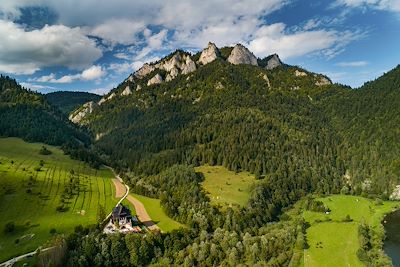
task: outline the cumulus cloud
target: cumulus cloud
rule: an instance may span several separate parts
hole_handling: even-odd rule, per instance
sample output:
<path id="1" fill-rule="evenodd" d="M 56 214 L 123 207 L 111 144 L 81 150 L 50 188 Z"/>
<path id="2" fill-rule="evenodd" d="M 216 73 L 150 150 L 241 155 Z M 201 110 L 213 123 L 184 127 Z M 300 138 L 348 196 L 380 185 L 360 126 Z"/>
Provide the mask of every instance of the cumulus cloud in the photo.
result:
<path id="1" fill-rule="evenodd" d="M 145 29 L 145 24 L 142 22 L 138 22 L 133 20 L 125 19 L 111 19 L 100 24 L 96 26 L 92 29 L 90 29 L 88 33 L 95 36 L 103 39 L 103 41 L 107 42 L 112 45 L 120 44 L 124 44 L 126 45 L 134 43 L 138 40 L 138 34 Z"/>
<path id="2" fill-rule="evenodd" d="M 89 67 L 91 68 L 86 69 L 80 73 L 72 75 L 66 75 L 59 78 L 56 78 L 56 74 L 52 73 L 48 75 L 39 77 L 39 78 L 34 79 L 32 80 L 37 82 L 54 83 L 71 83 L 75 81 L 88 81 L 97 80 L 104 76 L 106 73 L 101 66 L 95 66 L 97 65 L 93 66 Z"/>
<path id="3" fill-rule="evenodd" d="M 46 26 L 37 30 L 27 31 L 21 26 L 9 21 L 0 20 L 0 35 L 2 39 L 0 43 L 0 71 L 9 73 L 24 74 L 31 74 L 43 67 L 54 66 L 64 66 L 75 69 L 80 69 L 89 66 L 93 62 L 102 56 L 101 50 L 97 48 L 95 42 L 83 34 L 80 28 L 71 28 L 61 25 Z"/>
<path id="4" fill-rule="evenodd" d="M 286 25 L 282 23 L 278 23 L 270 25 L 263 26 L 258 29 L 254 35 L 254 39 L 249 42 L 249 47 L 257 56 L 262 57 L 269 55 L 273 53 L 277 53 L 284 59 L 308 54 L 318 52 L 330 58 L 343 51 L 343 47 L 352 41 L 362 38 L 366 34 L 350 31 L 340 32 L 333 30 L 320 30 L 300 31 L 292 33 L 285 33 Z"/>
<path id="5" fill-rule="evenodd" d="M 369 65 L 367 61 L 351 61 L 349 62 L 340 62 L 336 64 L 337 66 L 344 67 L 361 67 Z"/>
<path id="6" fill-rule="evenodd" d="M 22 74 L 30 74 L 44 67 L 51 66 L 65 66 L 69 68 L 87 68 L 102 56 L 102 49 L 105 54 L 117 47 L 118 51 L 112 55 L 119 59 L 117 63 L 109 62 L 104 64 L 106 69 L 118 73 L 133 72 L 139 65 L 162 52 L 180 48 L 193 50 L 205 47 L 208 41 L 213 41 L 220 47 L 237 43 L 246 44 L 259 58 L 277 52 L 284 59 L 317 53 L 329 59 L 344 51 L 346 45 L 365 36 L 364 33 L 350 30 L 339 30 L 326 27 L 326 20 L 314 19 L 308 21 L 302 26 L 289 28 L 283 23 L 268 24 L 266 16 L 290 3 L 293 0 L 220 0 L 216 1 L 180 0 L 171 0 L 167 2 L 159 0 L 118 0 L 114 1 L 98 0 L 74 0 L 64 1 L 42 0 L 1 0 L 0 11 L 4 19 L 17 18 L 20 14 L 19 7 L 40 5 L 47 7 L 56 13 L 59 25 L 46 26 L 40 30 L 28 31 L 21 26 L 3 19 L 0 24 L 0 33 L 6 41 L 0 43 L 0 71 Z M 99 75 L 105 70 L 101 68 L 90 72 L 64 76 L 59 78 L 49 75 L 38 78 L 43 82 L 68 83 L 79 80 L 98 80 L 99 78 L 84 78 Z M 340 5 L 353 6 L 370 4 L 382 9 L 396 9 L 398 1 L 382 0 L 336 0 Z M 97 43 L 87 36 L 99 38 L 102 42 Z M 336 23 L 337 18 L 329 21 L 330 26 Z"/>

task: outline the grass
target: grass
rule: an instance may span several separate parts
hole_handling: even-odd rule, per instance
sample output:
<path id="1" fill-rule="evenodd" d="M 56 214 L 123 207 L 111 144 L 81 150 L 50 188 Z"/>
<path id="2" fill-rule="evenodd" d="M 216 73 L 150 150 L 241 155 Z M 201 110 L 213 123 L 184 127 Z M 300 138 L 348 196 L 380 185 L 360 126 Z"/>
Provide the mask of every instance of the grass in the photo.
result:
<path id="1" fill-rule="evenodd" d="M 203 174 L 205 179 L 202 184 L 203 187 L 208 194 L 212 203 L 223 208 L 237 205 L 242 207 L 246 205 L 250 197 L 252 185 L 257 182 L 257 181 L 253 175 L 247 172 L 236 173 L 229 170 L 222 166 L 213 166 L 203 165 L 205 166 L 196 167 L 195 171 Z"/>
<path id="2" fill-rule="evenodd" d="M 136 194 L 130 194 L 139 200 L 145 206 L 146 210 L 153 221 L 163 232 L 169 232 L 176 229 L 183 227 L 185 226 L 167 216 L 160 204 L 160 200 L 158 199 L 151 198 Z"/>
<path id="3" fill-rule="evenodd" d="M 111 180 L 113 173 L 107 169 L 94 170 L 85 163 L 71 159 L 58 148 L 51 146 L 45 146 L 53 153 L 49 155 L 40 155 L 39 151 L 43 144 L 33 143 L 27 143 L 17 138 L 0 138 L 0 255 L 0 262 L 21 254 L 32 251 L 52 238 L 51 229 L 55 229 L 58 234 L 66 234 L 72 232 L 77 225 L 88 225 L 97 223 L 97 214 L 99 205 L 103 206 L 107 214 L 116 203 L 114 186 Z M 8 222 L 15 222 L 15 231 L 6 234 L 3 229 Z M 57 211 L 56 208 L 61 206 L 65 208 L 63 212 Z M 71 189 L 70 195 L 66 193 L 67 188 Z M 40 161 L 44 162 L 43 166 L 40 166 Z M 75 174 L 70 174 L 72 169 Z M 40 167 L 40 171 L 36 170 Z"/>
<path id="4" fill-rule="evenodd" d="M 365 222 L 374 227 L 381 227 L 381 221 L 385 214 L 395 209 L 400 203 L 396 202 L 383 201 L 381 205 L 372 200 L 356 196 L 336 195 L 331 196 L 319 199 L 332 211 L 328 214 L 308 211 L 303 212 L 304 219 L 312 225 L 307 230 L 307 240 L 309 248 L 304 250 L 303 266 L 307 267 L 320 266 L 365 266 L 357 257 L 356 253 L 359 247 L 358 232 L 358 226 L 361 222 Z M 349 222 L 342 221 L 348 214 L 353 221 Z"/>

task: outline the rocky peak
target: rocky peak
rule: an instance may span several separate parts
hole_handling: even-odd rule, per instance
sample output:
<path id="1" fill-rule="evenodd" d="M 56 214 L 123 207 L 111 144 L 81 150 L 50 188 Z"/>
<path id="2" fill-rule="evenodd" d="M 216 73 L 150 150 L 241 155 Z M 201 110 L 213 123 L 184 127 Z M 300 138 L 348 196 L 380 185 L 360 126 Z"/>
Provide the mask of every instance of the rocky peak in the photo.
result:
<path id="1" fill-rule="evenodd" d="M 150 73 L 155 70 L 155 68 L 154 66 L 147 63 L 145 63 L 140 69 L 135 72 L 135 76 L 140 79 L 143 78 Z"/>
<path id="2" fill-rule="evenodd" d="M 159 84 L 163 82 L 163 79 L 161 75 L 160 74 L 156 74 L 155 76 L 148 81 L 147 85 L 149 86 L 155 84 Z"/>
<path id="3" fill-rule="evenodd" d="M 201 54 L 198 62 L 204 65 L 209 63 L 220 57 L 220 53 L 218 49 L 214 43 L 209 42 L 207 48 L 204 49 Z"/>
<path id="4" fill-rule="evenodd" d="M 182 57 L 179 52 L 177 52 L 168 60 L 167 60 L 159 65 L 160 69 L 164 69 L 165 71 L 169 72 L 173 69 L 180 69 L 182 64 Z"/>
<path id="5" fill-rule="evenodd" d="M 249 51 L 246 47 L 240 44 L 236 44 L 231 53 L 229 57 L 228 57 L 227 61 L 235 65 L 242 64 L 247 64 L 251 65 L 258 66 L 257 58 L 255 57 L 253 53 Z"/>
<path id="6" fill-rule="evenodd" d="M 186 56 L 185 64 L 182 67 L 182 74 L 185 74 L 183 75 L 196 71 L 197 68 L 195 63 L 191 58 L 190 56 Z"/>
<path id="7" fill-rule="evenodd" d="M 283 65 L 283 64 L 278 55 L 276 54 L 274 54 L 268 58 L 267 64 L 265 68 L 269 70 L 271 70 L 282 65 Z"/>

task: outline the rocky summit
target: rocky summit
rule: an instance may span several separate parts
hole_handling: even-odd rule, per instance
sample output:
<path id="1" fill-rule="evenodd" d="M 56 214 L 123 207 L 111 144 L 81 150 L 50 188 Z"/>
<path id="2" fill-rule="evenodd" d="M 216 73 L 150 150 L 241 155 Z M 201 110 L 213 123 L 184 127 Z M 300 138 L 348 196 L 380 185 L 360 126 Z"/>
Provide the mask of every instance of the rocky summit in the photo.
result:
<path id="1" fill-rule="evenodd" d="M 220 57 L 220 53 L 218 49 L 214 43 L 210 42 L 209 41 L 207 48 L 204 49 L 201 54 L 198 62 L 204 65 L 213 61 L 219 57 Z"/>
<path id="2" fill-rule="evenodd" d="M 242 64 L 247 64 L 251 65 L 258 66 L 257 58 L 255 57 L 253 53 L 249 51 L 246 47 L 240 44 L 236 44 L 231 53 L 229 57 L 228 57 L 227 61 L 235 65 Z"/>
<path id="3" fill-rule="evenodd" d="M 122 86 L 112 90 L 97 102 L 89 102 L 84 105 L 70 114 L 69 118 L 73 123 L 84 124 L 85 122 L 84 118 L 100 106 L 118 96 L 125 97 L 136 94 L 144 88 L 170 82 L 180 75 L 187 75 L 195 72 L 206 65 L 218 60 L 228 62 L 234 65 L 238 65 L 243 64 L 257 66 L 264 69 L 271 70 L 284 65 L 276 53 L 263 59 L 259 59 L 247 48 L 243 44 L 238 44 L 233 47 L 222 48 L 229 52 L 229 55 L 222 56 L 220 49 L 214 43 L 209 42 L 206 48 L 197 54 L 193 55 L 187 52 L 181 50 L 177 50 L 159 61 L 151 63 L 146 63 L 135 72 L 128 76 L 121 85 Z M 320 86 L 330 83 L 329 79 L 321 78 L 314 83 Z M 220 89 L 225 87 L 221 82 L 215 83 L 215 88 Z M 267 87 L 271 87 L 270 82 L 266 74 L 262 78 L 267 82 Z M 171 94 L 171 98 L 178 97 Z M 296 77 L 298 71 L 296 70 Z"/>

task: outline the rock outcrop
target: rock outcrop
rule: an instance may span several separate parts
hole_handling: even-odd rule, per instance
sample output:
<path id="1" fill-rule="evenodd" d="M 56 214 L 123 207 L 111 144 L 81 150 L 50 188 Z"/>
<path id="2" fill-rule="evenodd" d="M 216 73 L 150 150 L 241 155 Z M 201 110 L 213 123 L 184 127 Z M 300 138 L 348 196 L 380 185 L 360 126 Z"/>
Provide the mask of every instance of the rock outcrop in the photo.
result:
<path id="1" fill-rule="evenodd" d="M 185 75 L 193 72 L 196 71 L 197 68 L 195 63 L 191 58 L 190 56 L 186 56 L 185 64 L 182 67 L 182 74 Z"/>
<path id="2" fill-rule="evenodd" d="M 220 57 L 220 53 L 218 49 L 214 43 L 209 42 L 207 48 L 205 48 L 202 52 L 198 61 L 200 63 L 203 65 L 205 65 L 213 61 L 219 57 Z"/>
<path id="3" fill-rule="evenodd" d="M 147 82 L 147 86 L 153 85 L 155 84 L 159 84 L 163 82 L 163 79 L 161 75 L 159 74 L 157 74 Z"/>
<path id="4" fill-rule="evenodd" d="M 132 92 L 129 85 L 127 86 L 126 87 L 122 92 L 121 95 L 124 96 L 131 95 L 132 93 Z"/>
<path id="5" fill-rule="evenodd" d="M 329 79 L 323 76 L 319 76 L 319 78 L 315 83 L 315 85 L 320 86 L 331 85 L 332 83 Z"/>
<path id="6" fill-rule="evenodd" d="M 97 104 L 92 101 L 85 103 L 82 107 L 70 114 L 69 119 L 71 121 L 74 123 L 81 123 L 81 122 L 88 114 L 92 113 Z"/>
<path id="7" fill-rule="evenodd" d="M 145 63 L 140 69 L 136 71 L 134 75 L 138 78 L 140 79 L 143 78 L 156 69 L 154 66 L 147 63 Z"/>
<path id="8" fill-rule="evenodd" d="M 307 73 L 302 71 L 296 70 L 295 71 L 295 76 L 298 77 L 303 77 L 307 76 Z"/>
<path id="9" fill-rule="evenodd" d="M 258 66 L 257 58 L 255 57 L 253 53 L 249 51 L 246 47 L 240 44 L 236 44 L 231 53 L 229 57 L 228 57 L 227 61 L 235 65 L 242 64 L 246 64 L 251 65 Z"/>
<path id="10" fill-rule="evenodd" d="M 283 64 L 278 55 L 276 54 L 274 54 L 269 57 L 265 68 L 268 70 L 271 70 L 275 68 L 283 65 Z"/>

